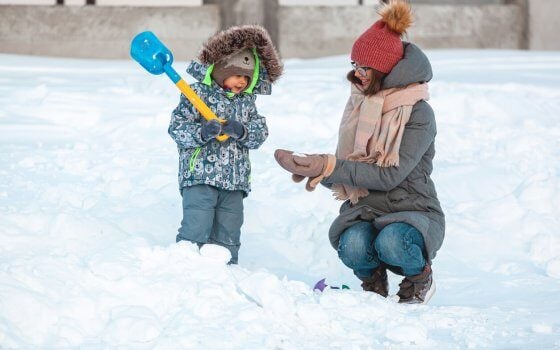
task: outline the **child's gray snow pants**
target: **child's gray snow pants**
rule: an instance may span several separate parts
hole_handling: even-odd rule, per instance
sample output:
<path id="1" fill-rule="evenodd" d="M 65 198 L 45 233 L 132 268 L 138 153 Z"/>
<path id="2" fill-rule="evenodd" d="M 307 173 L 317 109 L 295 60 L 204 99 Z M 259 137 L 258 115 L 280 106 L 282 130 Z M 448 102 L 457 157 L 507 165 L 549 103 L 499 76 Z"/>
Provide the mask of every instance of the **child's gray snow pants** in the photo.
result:
<path id="1" fill-rule="evenodd" d="M 212 186 L 206 185 L 198 185 L 190 187 L 186 187 L 182 189 L 182 194 L 183 218 L 175 241 L 186 240 L 197 243 L 201 246 L 206 243 L 216 244 L 225 247 L 231 251 L 231 258 L 230 263 L 237 264 L 238 260 L 238 253 L 240 245 L 240 229 L 243 223 L 243 201 L 244 195 L 243 191 L 234 191 L 222 190 Z"/>

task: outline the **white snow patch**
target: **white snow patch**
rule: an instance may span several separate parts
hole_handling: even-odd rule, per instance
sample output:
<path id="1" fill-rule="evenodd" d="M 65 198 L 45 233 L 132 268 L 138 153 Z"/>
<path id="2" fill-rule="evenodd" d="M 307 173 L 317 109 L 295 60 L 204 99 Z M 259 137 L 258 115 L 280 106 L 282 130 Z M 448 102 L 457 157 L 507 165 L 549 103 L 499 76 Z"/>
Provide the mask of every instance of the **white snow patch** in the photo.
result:
<path id="1" fill-rule="evenodd" d="M 272 96 L 258 97 L 259 114 L 266 115 L 270 136 L 261 149 L 251 152 L 253 192 L 245 199 L 245 219 L 238 267 L 227 265 L 231 255 L 227 249 L 213 245 L 202 246 L 174 240 L 183 210 L 176 180 L 177 148 L 167 134 L 170 113 L 178 102 L 178 91 L 165 76 L 150 76 L 133 61 L 80 60 L 0 55 L 0 343 L 1 348 L 297 349 L 399 349 L 512 348 L 558 348 L 560 323 L 560 123 L 560 52 L 451 50 L 427 52 L 434 68 L 430 102 L 438 123 L 433 177 L 446 217 L 446 239 L 433 264 L 438 290 L 427 306 L 404 305 L 361 290 L 359 280 L 341 263 L 326 236 L 340 205 L 324 187 L 309 193 L 274 162 L 273 153 L 278 147 L 304 153 L 335 152 L 340 117 L 350 90 L 344 76 L 350 68 L 347 56 L 285 61 L 285 75 L 274 87 Z M 327 289 L 322 293 L 312 292 L 313 285 L 323 277 L 332 286 L 348 285 L 350 290 Z M 390 274 L 390 295 L 396 294 L 401 277 Z M 188 62 L 175 62 L 176 69 L 182 73 Z"/>

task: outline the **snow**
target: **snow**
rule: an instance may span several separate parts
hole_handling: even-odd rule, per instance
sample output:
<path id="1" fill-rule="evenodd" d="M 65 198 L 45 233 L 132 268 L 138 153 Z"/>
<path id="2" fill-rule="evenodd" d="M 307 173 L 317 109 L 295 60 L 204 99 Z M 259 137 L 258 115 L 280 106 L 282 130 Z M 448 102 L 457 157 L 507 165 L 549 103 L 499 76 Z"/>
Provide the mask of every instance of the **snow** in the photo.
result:
<path id="1" fill-rule="evenodd" d="M 447 218 L 447 237 L 433 265 L 438 290 L 428 305 L 403 305 L 360 290 L 359 282 L 339 260 L 327 240 L 328 227 L 337 214 L 339 205 L 323 187 L 309 194 L 275 163 L 273 153 L 277 147 L 308 153 L 334 152 L 338 123 L 350 88 L 343 78 L 350 67 L 346 56 L 286 61 L 286 73 L 270 95 L 257 99 L 260 113 L 266 116 L 271 135 L 261 149 L 252 152 L 253 191 L 246 201 L 239 266 L 226 266 L 230 253 L 222 247 L 175 243 L 176 231 L 181 219 L 181 203 L 176 181 L 177 152 L 167 133 L 170 112 L 178 102 L 178 92 L 166 78 L 151 76 L 133 61 L 77 60 L 0 54 L 0 325 L 0 348 L 161 349 L 353 349 L 560 348 L 560 52 L 490 51 L 428 51 L 436 75 L 431 85 L 431 102 L 439 124 L 433 177 Z M 323 277 L 331 285 L 349 284 L 350 290 L 325 289 L 322 294 L 311 289 Z M 395 294 L 401 278 L 390 274 L 391 294 Z M 176 69 L 182 71 L 188 62 L 175 62 Z"/>

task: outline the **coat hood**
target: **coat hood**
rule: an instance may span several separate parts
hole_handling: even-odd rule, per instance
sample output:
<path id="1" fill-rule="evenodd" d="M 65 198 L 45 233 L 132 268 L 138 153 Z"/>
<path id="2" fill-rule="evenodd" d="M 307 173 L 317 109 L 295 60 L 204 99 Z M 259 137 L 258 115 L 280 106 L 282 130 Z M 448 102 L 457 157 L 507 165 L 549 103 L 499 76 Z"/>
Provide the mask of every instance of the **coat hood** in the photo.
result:
<path id="1" fill-rule="evenodd" d="M 196 61 L 191 61 L 186 70 L 186 72 L 201 83 L 221 91 L 230 97 L 233 97 L 232 93 L 228 92 L 218 85 L 211 77 L 211 70 L 213 66 L 206 65 Z M 251 84 L 249 91 L 244 91 L 247 93 L 254 94 L 267 95 L 271 95 L 272 85 L 268 78 L 268 74 L 265 69 L 261 69 L 258 73 L 258 77 L 253 84 Z"/>
<path id="2" fill-rule="evenodd" d="M 276 81 L 281 75 L 283 70 L 283 65 L 268 33 L 262 26 L 254 25 L 245 25 L 241 26 L 235 26 L 219 32 L 210 38 L 203 46 L 198 58 L 202 64 L 207 65 L 213 64 L 243 49 L 255 49 L 261 63 L 268 73 L 268 78 L 271 83 Z"/>
<path id="3" fill-rule="evenodd" d="M 413 83 L 426 83 L 433 77 L 431 65 L 426 55 L 415 45 L 411 43 L 403 42 L 404 48 L 404 56 L 396 65 L 384 79 L 382 89 L 405 87 Z"/>

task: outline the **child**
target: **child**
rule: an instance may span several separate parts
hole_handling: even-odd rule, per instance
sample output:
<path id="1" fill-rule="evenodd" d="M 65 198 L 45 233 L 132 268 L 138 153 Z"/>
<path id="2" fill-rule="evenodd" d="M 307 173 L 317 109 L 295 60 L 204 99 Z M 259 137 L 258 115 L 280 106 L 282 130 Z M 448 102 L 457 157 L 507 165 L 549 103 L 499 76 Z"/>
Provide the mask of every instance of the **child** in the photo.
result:
<path id="1" fill-rule="evenodd" d="M 237 264 L 240 244 L 240 231 L 243 221 L 243 200 L 250 191 L 250 170 L 249 149 L 258 149 L 268 136 L 265 118 L 257 113 L 255 102 L 257 94 L 271 94 L 271 82 L 277 81 L 282 72 L 282 64 L 269 36 L 263 27 L 252 25 L 234 27 L 216 34 L 205 43 L 199 56 L 200 63 L 193 60 L 187 69 L 188 73 L 199 81 L 190 86 L 219 118 L 225 120 L 223 124 L 216 120 L 206 121 L 195 107 L 182 94 L 179 104 L 172 114 L 168 132 L 177 144 L 179 155 L 179 186 L 182 197 L 183 217 L 176 240 L 188 240 L 201 246 L 207 243 L 217 244 L 228 248 L 231 253 L 230 264 Z M 218 141 L 216 137 L 223 134 L 230 136 L 224 141 Z"/>

